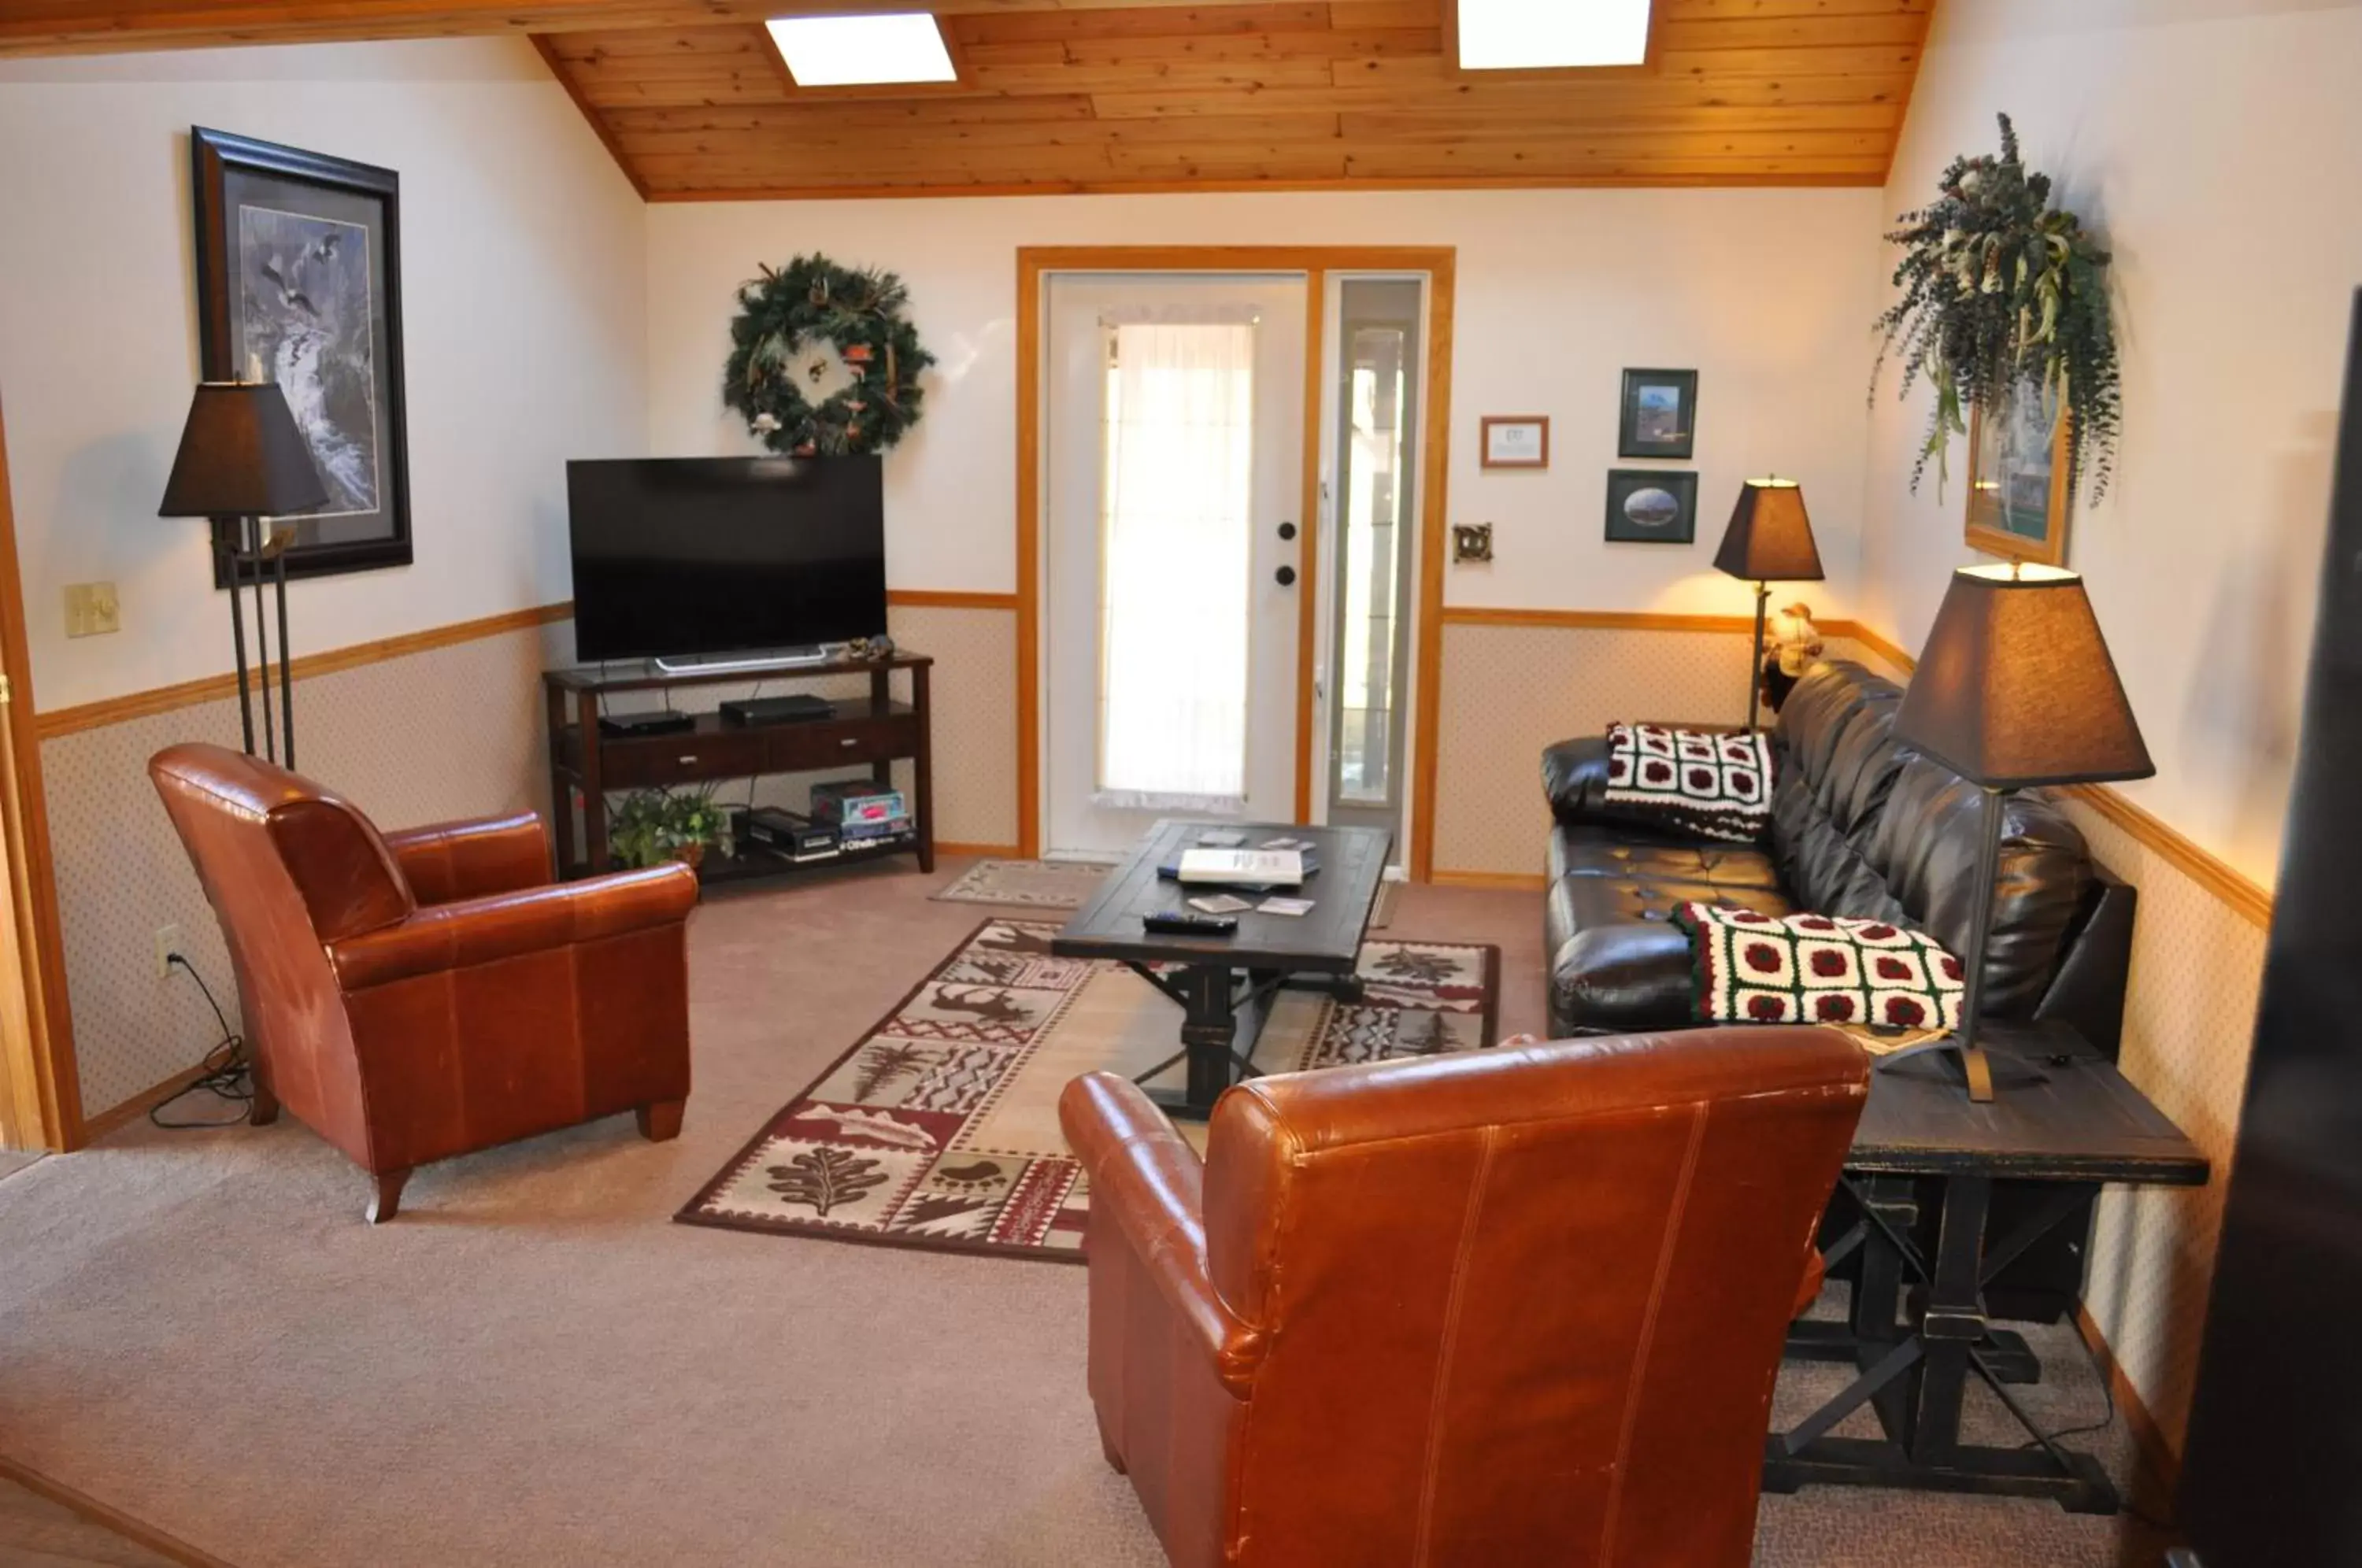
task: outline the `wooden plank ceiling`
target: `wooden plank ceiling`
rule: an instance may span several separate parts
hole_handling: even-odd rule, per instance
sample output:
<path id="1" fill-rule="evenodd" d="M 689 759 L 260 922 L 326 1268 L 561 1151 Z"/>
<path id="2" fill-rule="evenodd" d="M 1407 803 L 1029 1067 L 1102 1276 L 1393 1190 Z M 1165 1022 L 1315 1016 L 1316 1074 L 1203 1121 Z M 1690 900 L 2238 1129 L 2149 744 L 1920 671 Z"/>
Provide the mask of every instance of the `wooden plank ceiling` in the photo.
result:
<path id="1" fill-rule="evenodd" d="M 1111 5 L 1106 9 L 998 9 L 942 17 L 963 72 L 958 88 L 798 91 L 758 23 L 537 32 L 535 41 L 634 182 L 652 200 L 1260 188 L 1882 183 L 1920 56 L 1933 0 L 1660 0 L 1654 63 L 1639 71 L 1462 74 L 1447 56 L 1444 0 L 1297 0 L 1297 4 Z"/>

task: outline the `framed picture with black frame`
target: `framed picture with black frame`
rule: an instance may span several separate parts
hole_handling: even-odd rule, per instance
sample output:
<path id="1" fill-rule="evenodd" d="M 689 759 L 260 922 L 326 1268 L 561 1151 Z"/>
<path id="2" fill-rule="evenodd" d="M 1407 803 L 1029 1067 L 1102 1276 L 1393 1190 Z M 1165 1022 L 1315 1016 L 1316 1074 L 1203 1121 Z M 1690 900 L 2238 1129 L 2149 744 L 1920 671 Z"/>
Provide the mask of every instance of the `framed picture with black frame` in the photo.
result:
<path id="1" fill-rule="evenodd" d="M 1698 476 L 1694 470 L 1610 469 L 1606 488 L 1606 539 L 1610 542 L 1683 545 L 1694 543 Z"/>
<path id="2" fill-rule="evenodd" d="M 281 387 L 331 499 L 315 511 L 278 521 L 290 577 L 317 576 L 408 565 L 413 559 L 407 475 L 399 237 L 399 181 L 392 171 L 201 127 L 191 130 L 200 350 L 203 374 L 209 381 L 270 380 Z M 236 520 L 215 519 L 215 587 L 230 587 L 227 549 L 236 547 Z"/>
<path id="3" fill-rule="evenodd" d="M 1623 373 L 1617 455 L 1622 458 L 1690 459 L 1694 454 L 1698 374 L 1694 370 L 1626 369 Z"/>

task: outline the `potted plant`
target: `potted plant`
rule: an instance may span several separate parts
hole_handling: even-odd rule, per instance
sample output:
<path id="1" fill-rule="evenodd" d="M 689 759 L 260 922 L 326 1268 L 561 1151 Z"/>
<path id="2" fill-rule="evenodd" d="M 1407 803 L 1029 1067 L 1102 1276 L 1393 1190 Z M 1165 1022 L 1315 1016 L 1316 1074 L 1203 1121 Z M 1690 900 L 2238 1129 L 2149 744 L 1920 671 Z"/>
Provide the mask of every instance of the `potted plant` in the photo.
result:
<path id="1" fill-rule="evenodd" d="M 609 814 L 610 854 L 617 866 L 628 867 L 648 867 L 677 859 L 699 867 L 710 846 L 725 859 L 734 852 L 729 814 L 712 801 L 712 788 L 673 790 L 659 788 L 635 791 L 624 798 Z"/>
<path id="2" fill-rule="evenodd" d="M 1911 480 L 1915 491 L 1929 458 L 1937 461 L 1940 485 L 1949 436 L 1968 433 L 1962 408 L 1971 404 L 1994 416 L 2016 395 L 2038 395 L 2069 412 L 2066 481 L 2070 494 L 2089 474 L 2093 502 L 2105 495 L 2120 425 L 2119 369 L 2108 292 L 2110 256 L 2082 226 L 2076 214 L 2050 205 L 2050 178 L 2025 171 L 2010 117 L 2002 115 L 2000 156 L 1957 157 L 1942 175 L 1937 202 L 1903 215 L 1887 238 L 1904 251 L 1892 277 L 1904 293 L 1878 320 L 1884 334 L 1878 364 L 1895 354 L 1904 362 L 1904 393 L 1923 375 L 1934 385 L 1937 399 Z"/>

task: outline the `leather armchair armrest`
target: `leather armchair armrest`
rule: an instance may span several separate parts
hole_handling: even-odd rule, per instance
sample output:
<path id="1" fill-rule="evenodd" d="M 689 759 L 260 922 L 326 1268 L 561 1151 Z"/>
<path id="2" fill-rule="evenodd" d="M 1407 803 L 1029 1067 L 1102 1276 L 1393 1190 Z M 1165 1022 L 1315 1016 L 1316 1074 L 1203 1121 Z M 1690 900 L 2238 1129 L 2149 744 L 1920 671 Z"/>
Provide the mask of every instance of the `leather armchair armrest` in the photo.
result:
<path id="1" fill-rule="evenodd" d="M 699 897 L 697 874 L 685 865 L 672 864 L 588 880 L 424 907 L 399 923 L 327 945 L 326 953 L 344 989 L 356 990 L 424 975 L 683 922 Z"/>
<path id="2" fill-rule="evenodd" d="M 550 856 L 538 815 L 525 812 L 510 816 L 430 824 L 382 835 L 418 903 L 433 905 L 546 886 L 553 880 Z"/>
<path id="3" fill-rule="evenodd" d="M 1198 1348 L 1208 1356 L 1220 1381 L 1235 1397 L 1249 1394 L 1266 1343 L 1261 1331 L 1240 1321 L 1215 1290 L 1208 1268 L 1202 1210 L 1202 1165 L 1197 1154 L 1135 1084 L 1112 1073 L 1095 1073 L 1071 1081 L 1060 1098 L 1060 1120 L 1069 1143 L 1090 1176 L 1092 1210 L 1109 1212 Z"/>

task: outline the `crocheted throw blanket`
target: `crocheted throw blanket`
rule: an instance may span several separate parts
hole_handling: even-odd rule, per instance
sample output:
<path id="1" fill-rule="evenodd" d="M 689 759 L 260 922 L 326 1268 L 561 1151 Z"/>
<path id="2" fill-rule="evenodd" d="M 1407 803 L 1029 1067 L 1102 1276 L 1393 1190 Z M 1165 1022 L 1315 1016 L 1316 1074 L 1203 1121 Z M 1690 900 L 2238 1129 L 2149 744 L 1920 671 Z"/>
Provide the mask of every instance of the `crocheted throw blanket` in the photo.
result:
<path id="1" fill-rule="evenodd" d="M 1770 819 L 1773 764 L 1767 738 L 1760 733 L 1711 733 L 1619 723 L 1607 728 L 1608 776 L 1602 801 L 1625 815 L 1676 832 L 1737 842 L 1751 842 L 1762 836 Z"/>
<path id="2" fill-rule="evenodd" d="M 1926 934 L 1883 922 L 1805 913 L 1779 918 L 1726 905 L 1689 902 L 1677 906 L 1673 917 L 1693 937 L 1694 1009 L 1700 1021 L 1865 1025 L 1874 1029 L 1958 1029 L 1964 999 L 1963 966 Z"/>

